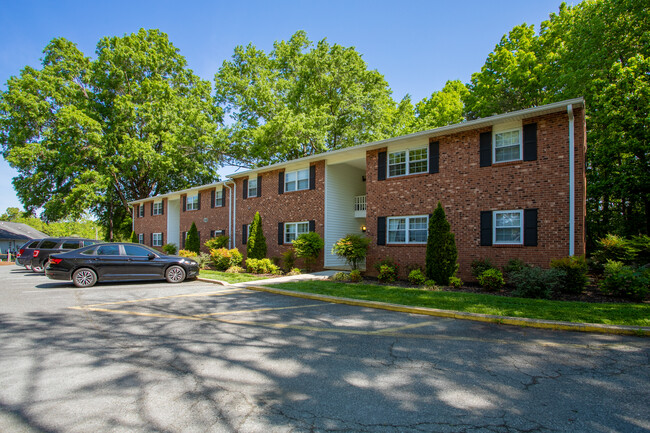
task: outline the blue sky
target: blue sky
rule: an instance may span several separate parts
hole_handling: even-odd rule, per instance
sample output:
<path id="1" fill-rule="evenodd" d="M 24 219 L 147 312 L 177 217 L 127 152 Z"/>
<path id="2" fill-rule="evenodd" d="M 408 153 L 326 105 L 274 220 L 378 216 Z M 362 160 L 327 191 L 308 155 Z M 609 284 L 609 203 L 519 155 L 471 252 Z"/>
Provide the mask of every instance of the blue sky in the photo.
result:
<path id="1" fill-rule="evenodd" d="M 223 61 L 231 57 L 235 46 L 252 44 L 268 52 L 275 40 L 285 40 L 298 30 L 305 30 L 313 42 L 326 38 L 331 43 L 356 47 L 370 68 L 377 70 L 384 75 L 392 90 L 394 99 L 398 100 L 410 93 L 414 103 L 442 88 L 447 80 L 459 79 L 468 83 L 473 72 L 479 71 L 486 58 L 503 35 L 516 25 L 523 23 L 538 25 L 551 13 L 558 11 L 561 0 L 546 0 L 386 1 L 380 0 L 276 1 L 164 1 L 114 0 L 109 2 L 54 0 L 21 0 L 3 2 L 0 18 L 0 89 L 5 90 L 7 80 L 26 66 L 39 67 L 43 49 L 54 37 L 64 37 L 75 43 L 88 56 L 94 56 L 95 47 L 101 37 L 128 34 L 143 28 L 156 28 L 168 34 L 171 41 L 187 59 L 189 67 L 199 76 L 211 81 Z M 22 207 L 11 184 L 11 178 L 17 174 L 0 155 L 0 214 L 9 206 Z"/>

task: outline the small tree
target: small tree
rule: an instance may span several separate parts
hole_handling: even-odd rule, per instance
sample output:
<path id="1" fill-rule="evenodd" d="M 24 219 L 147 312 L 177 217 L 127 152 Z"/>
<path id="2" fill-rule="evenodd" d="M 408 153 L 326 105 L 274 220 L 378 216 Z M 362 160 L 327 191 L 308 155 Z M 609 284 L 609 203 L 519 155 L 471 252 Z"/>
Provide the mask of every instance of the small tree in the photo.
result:
<path id="1" fill-rule="evenodd" d="M 247 258 L 262 259 L 266 257 L 267 251 L 267 244 L 263 233 L 261 217 L 257 211 L 250 227 L 250 235 L 247 242 Z"/>
<path id="2" fill-rule="evenodd" d="M 293 245 L 297 257 L 300 257 L 304 259 L 305 265 L 308 271 L 311 270 L 324 246 L 324 242 L 316 232 L 311 232 L 307 233 L 304 233 L 300 235 L 294 240 Z"/>
<path id="3" fill-rule="evenodd" d="M 338 256 L 343 257 L 353 270 L 357 269 L 360 262 L 366 257 L 370 239 L 364 236 L 356 234 L 349 234 L 338 240 L 333 246 L 332 253 Z"/>
<path id="4" fill-rule="evenodd" d="M 194 222 L 193 222 L 187 234 L 185 249 L 199 254 L 200 250 L 200 242 L 197 228 Z"/>
<path id="5" fill-rule="evenodd" d="M 131 234 L 130 241 L 132 243 L 139 243 L 139 240 L 137 235 L 133 230 Z"/>
<path id="6" fill-rule="evenodd" d="M 448 285 L 450 277 L 452 277 L 458 268 L 457 261 L 457 251 L 454 234 L 450 230 L 450 225 L 446 218 L 444 210 L 440 202 L 429 221 L 427 246 L 426 253 L 426 277 L 441 285 Z"/>

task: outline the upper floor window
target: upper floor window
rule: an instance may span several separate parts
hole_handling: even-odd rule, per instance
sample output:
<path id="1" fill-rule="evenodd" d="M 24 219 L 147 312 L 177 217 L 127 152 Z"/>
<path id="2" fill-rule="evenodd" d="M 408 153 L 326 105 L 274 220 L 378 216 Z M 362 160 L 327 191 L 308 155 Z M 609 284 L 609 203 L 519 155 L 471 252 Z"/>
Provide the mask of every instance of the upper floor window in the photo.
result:
<path id="1" fill-rule="evenodd" d="M 521 137 L 521 129 L 516 129 L 499 132 L 495 132 L 493 135 L 493 161 L 496 163 L 520 160 L 523 158 L 522 154 Z"/>
<path id="2" fill-rule="evenodd" d="M 153 215 L 162 215 L 163 211 L 163 202 L 161 201 L 157 201 L 159 202 L 154 202 L 153 207 Z"/>
<path id="3" fill-rule="evenodd" d="M 194 210 L 198 210 L 199 208 L 199 197 L 198 193 L 193 195 L 188 195 L 186 201 L 186 210 L 189 211 Z"/>
<path id="4" fill-rule="evenodd" d="M 522 244 L 523 240 L 523 210 L 511 210 L 509 211 L 494 211 L 493 242 L 495 244 Z"/>
<path id="5" fill-rule="evenodd" d="M 257 197 L 258 195 L 258 183 L 257 178 L 253 178 L 248 180 L 248 197 Z"/>
<path id="6" fill-rule="evenodd" d="M 224 201 L 223 194 L 223 190 L 216 190 L 215 193 L 215 201 L 214 205 L 215 207 L 219 207 L 223 206 L 223 199 Z"/>
<path id="7" fill-rule="evenodd" d="M 300 235 L 309 232 L 309 221 L 301 222 L 284 223 L 284 243 L 292 243 Z"/>
<path id="8" fill-rule="evenodd" d="M 144 218 L 144 208 L 145 208 L 144 204 L 140 204 L 138 207 L 138 217 L 142 218 L 143 216 Z"/>
<path id="9" fill-rule="evenodd" d="M 285 173 L 285 191 L 289 192 L 293 191 L 309 189 L 309 169 L 304 169 Z"/>
<path id="10" fill-rule="evenodd" d="M 400 176 L 428 172 L 428 149 L 426 147 L 416 149 L 393 152 L 388 154 L 388 173 L 389 177 Z"/>
<path id="11" fill-rule="evenodd" d="M 388 243 L 427 243 L 428 223 L 428 216 L 410 216 L 408 217 L 390 217 L 387 219 L 388 227 Z"/>

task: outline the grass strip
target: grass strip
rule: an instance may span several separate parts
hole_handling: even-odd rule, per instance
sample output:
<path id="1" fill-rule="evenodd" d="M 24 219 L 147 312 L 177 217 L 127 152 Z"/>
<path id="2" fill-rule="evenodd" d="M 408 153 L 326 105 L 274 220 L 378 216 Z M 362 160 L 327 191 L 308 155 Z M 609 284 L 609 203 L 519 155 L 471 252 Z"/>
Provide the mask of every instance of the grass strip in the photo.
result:
<path id="1" fill-rule="evenodd" d="M 209 270 L 201 270 L 199 276 L 202 278 L 218 280 L 227 282 L 232 284 L 236 283 L 261 280 L 269 278 L 267 277 L 245 273 L 229 273 L 217 271 Z"/>
<path id="2" fill-rule="evenodd" d="M 409 306 L 425 307 L 464 312 L 514 317 L 583 323 L 638 326 L 650 326 L 650 305 L 639 303 L 597 303 L 541 300 L 459 292 L 429 291 L 420 289 L 368 284 L 353 284 L 324 281 L 309 281 L 307 282 L 292 282 L 269 285 L 280 289 L 361 300 L 376 301 Z"/>

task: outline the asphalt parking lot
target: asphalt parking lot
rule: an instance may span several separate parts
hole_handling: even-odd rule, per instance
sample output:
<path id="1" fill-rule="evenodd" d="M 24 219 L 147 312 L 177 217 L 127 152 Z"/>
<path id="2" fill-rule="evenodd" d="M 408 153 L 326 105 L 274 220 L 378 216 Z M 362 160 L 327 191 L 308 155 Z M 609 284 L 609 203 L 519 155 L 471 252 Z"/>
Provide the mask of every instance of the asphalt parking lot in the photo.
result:
<path id="1" fill-rule="evenodd" d="M 102 284 L 81 291 L 69 283 L 49 280 L 14 266 L 0 266 L 0 432 L 280 432 L 325 431 L 383 432 L 649 432 L 650 424 L 647 402 L 650 385 L 650 341 L 646 338 L 539 330 L 397 313 L 282 296 L 196 281 L 173 285 L 162 282 Z"/>

